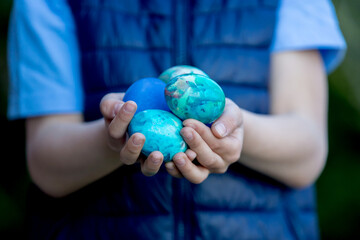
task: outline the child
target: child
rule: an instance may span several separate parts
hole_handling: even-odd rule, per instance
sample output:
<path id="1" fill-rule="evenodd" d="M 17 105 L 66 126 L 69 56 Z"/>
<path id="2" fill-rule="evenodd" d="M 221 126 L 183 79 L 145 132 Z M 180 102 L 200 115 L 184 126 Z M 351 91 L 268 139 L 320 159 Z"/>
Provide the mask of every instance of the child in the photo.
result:
<path id="1" fill-rule="evenodd" d="M 327 154 L 327 88 L 326 73 L 331 71 L 341 62 L 345 49 L 345 43 L 338 26 L 333 7 L 329 0 L 309 1 L 272 0 L 264 1 L 74 1 L 37 1 L 20 0 L 14 1 L 9 40 L 9 59 L 11 83 L 9 107 L 9 119 L 26 118 L 28 168 L 34 184 L 30 199 L 30 237 L 34 239 L 276 239 L 318 239 L 314 183 L 324 167 Z M 192 65 L 201 69 L 222 86 L 227 98 L 224 114 L 209 128 L 194 119 L 185 120 L 181 133 L 191 149 L 186 152 L 177 154 L 171 162 L 164 164 L 161 152 L 153 152 L 146 159 L 139 154 L 145 140 L 143 134 L 134 134 L 127 139 L 126 129 L 136 110 L 136 102 L 122 102 L 123 93 L 131 83 L 143 77 L 155 77 L 169 67 L 182 64 Z"/>

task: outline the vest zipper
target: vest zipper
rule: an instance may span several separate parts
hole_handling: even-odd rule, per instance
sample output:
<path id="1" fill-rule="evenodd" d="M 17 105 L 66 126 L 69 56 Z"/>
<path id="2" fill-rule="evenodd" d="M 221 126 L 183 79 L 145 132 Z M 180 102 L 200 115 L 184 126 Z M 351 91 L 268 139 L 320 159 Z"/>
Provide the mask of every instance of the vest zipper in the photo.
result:
<path id="1" fill-rule="evenodd" d="M 173 183 L 174 195 L 173 195 L 175 230 L 174 232 L 175 240 L 183 240 L 192 238 L 191 233 L 191 227 L 189 221 L 191 218 L 191 209 L 190 203 L 192 200 L 190 199 L 191 195 L 190 193 L 191 189 L 190 183 L 185 179 L 174 179 Z M 188 64 L 188 52 L 189 48 L 188 44 L 189 24 L 189 0 L 175 0 L 174 19 L 175 26 L 174 27 L 174 65 L 181 65 Z"/>
<path id="2" fill-rule="evenodd" d="M 175 15 L 175 29 L 174 33 L 175 47 L 175 65 L 180 65 L 187 64 L 188 60 L 188 44 L 189 18 L 188 14 L 189 8 L 189 4 L 188 0 L 176 0 Z"/>
<path id="3" fill-rule="evenodd" d="M 175 179 L 174 177 L 173 186 L 174 192 L 173 199 L 174 219 L 175 226 L 174 237 L 175 240 L 181 240 L 186 239 L 185 236 L 185 230 L 184 211 L 184 207 L 185 209 L 184 202 L 184 185 L 182 179 Z"/>

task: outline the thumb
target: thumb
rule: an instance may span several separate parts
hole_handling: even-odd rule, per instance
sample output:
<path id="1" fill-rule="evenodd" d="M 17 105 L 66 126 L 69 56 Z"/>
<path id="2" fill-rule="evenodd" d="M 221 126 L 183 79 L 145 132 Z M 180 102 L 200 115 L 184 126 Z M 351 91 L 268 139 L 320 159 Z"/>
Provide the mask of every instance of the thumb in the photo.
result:
<path id="1" fill-rule="evenodd" d="M 224 111 L 222 115 L 212 124 L 211 129 L 214 135 L 218 138 L 223 138 L 227 136 L 233 132 L 234 130 L 242 125 L 243 119 L 241 109 L 231 100 L 227 98 L 226 99 L 226 103 Z"/>

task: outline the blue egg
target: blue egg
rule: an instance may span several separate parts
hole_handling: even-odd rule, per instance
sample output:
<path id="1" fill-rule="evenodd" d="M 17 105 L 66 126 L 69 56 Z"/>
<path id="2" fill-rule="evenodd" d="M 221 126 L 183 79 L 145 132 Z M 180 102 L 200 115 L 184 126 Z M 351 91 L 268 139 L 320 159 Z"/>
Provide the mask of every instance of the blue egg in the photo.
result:
<path id="1" fill-rule="evenodd" d="M 158 78 L 145 78 L 138 80 L 131 85 L 127 90 L 124 97 L 123 101 L 127 101 L 131 100 L 137 103 L 137 110 L 135 114 L 145 110 L 152 109 L 159 109 L 167 111 L 170 111 L 165 99 L 164 92 L 166 84 Z"/>
<path id="2" fill-rule="evenodd" d="M 208 76 L 207 74 L 198 68 L 194 67 L 195 66 L 183 65 L 178 65 L 170 68 L 169 68 L 162 73 L 160 74 L 159 79 L 160 79 L 166 83 L 168 83 L 171 79 L 176 77 L 180 75 L 187 74 L 192 74 L 190 73 L 204 75 L 204 76 Z"/>
<path id="3" fill-rule="evenodd" d="M 154 151 L 159 151 L 163 154 L 165 163 L 171 161 L 174 155 L 179 152 L 185 152 L 187 148 L 187 145 L 180 134 L 180 130 L 182 129 L 182 121 L 173 114 L 169 112 L 162 110 L 145 110 L 135 115 L 130 123 L 128 130 L 130 136 L 137 132 L 144 134 L 146 139 L 142 151 L 142 153 L 147 156 Z"/>
<path id="4" fill-rule="evenodd" d="M 213 80 L 206 76 L 195 74 L 185 74 L 174 78 L 169 82 L 167 84 L 165 90 L 165 95 L 167 103 L 171 111 L 182 120 L 190 118 L 198 120 L 205 124 L 209 124 L 215 121 L 223 113 L 225 105 L 225 95 L 221 87 Z"/>

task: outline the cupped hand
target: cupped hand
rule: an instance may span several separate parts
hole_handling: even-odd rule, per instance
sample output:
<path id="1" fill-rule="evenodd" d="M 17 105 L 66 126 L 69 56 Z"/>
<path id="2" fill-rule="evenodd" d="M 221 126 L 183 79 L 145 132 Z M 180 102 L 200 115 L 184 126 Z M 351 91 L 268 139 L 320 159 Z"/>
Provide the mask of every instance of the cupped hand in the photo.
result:
<path id="1" fill-rule="evenodd" d="M 123 102 L 124 93 L 109 93 L 103 97 L 100 103 L 100 110 L 104 118 L 108 137 L 108 145 L 111 150 L 119 153 L 119 160 L 126 165 L 131 165 L 139 161 L 141 164 L 141 170 L 145 176 L 151 176 L 157 173 L 163 161 L 163 155 L 157 151 L 153 152 L 146 158 L 140 153 L 145 142 L 145 136 L 140 133 L 136 133 L 129 137 L 127 135 L 127 129 L 136 111 L 137 107 L 136 103 L 132 101 Z"/>
<path id="2" fill-rule="evenodd" d="M 230 99 L 226 99 L 226 105 L 223 114 L 212 124 L 211 128 L 196 120 L 192 119 L 188 119 L 183 122 L 184 127 L 180 132 L 190 148 L 184 153 L 179 153 L 174 156 L 173 161 L 165 164 L 167 170 L 173 177 L 184 177 L 193 183 L 201 183 L 207 178 L 210 173 L 225 173 L 230 165 L 239 160 L 242 149 L 244 132 L 242 112 L 240 108 Z M 195 164 L 195 158 L 197 161 Z"/>

